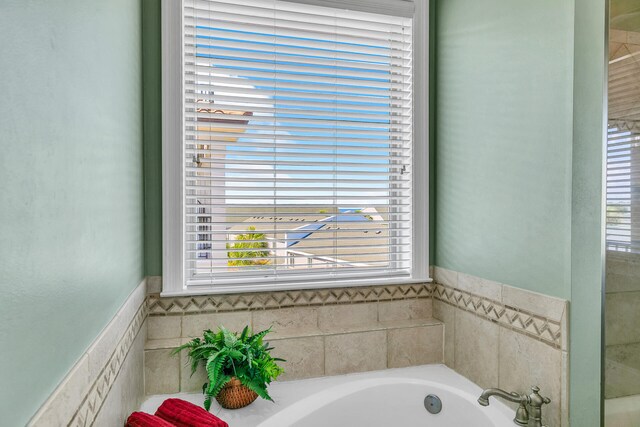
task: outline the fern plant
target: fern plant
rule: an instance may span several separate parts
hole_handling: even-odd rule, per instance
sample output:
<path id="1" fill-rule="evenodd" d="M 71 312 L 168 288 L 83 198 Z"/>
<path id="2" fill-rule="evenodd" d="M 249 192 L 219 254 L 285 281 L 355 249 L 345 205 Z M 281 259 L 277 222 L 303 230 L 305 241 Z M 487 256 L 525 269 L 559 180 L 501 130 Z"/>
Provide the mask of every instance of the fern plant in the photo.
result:
<path id="1" fill-rule="evenodd" d="M 189 350 L 188 356 L 191 366 L 191 376 L 195 373 L 199 365 L 203 364 L 207 372 L 208 382 L 203 385 L 203 392 L 205 396 L 204 408 L 209 411 L 212 400 L 234 376 L 244 385 L 261 397 L 267 400 L 273 401 L 267 391 L 267 386 L 285 371 L 276 363 L 285 359 L 271 357 L 270 351 L 274 348 L 263 342 L 263 338 L 270 332 L 272 328 L 253 334 L 247 325 L 240 334 L 228 330 L 221 326 L 216 334 L 210 330 L 203 331 L 203 338 L 195 338 L 174 350 L 174 355 L 184 350 Z"/>

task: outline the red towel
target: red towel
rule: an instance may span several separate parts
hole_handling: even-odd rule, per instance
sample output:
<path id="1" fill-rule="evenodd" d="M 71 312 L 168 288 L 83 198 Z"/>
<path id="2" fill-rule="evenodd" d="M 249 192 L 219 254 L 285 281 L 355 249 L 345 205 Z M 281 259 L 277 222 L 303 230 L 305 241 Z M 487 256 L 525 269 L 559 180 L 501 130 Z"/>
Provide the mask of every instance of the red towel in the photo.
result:
<path id="1" fill-rule="evenodd" d="M 155 415 L 171 423 L 177 427 L 228 427 L 228 424 L 207 411 L 203 408 L 183 400 L 175 398 L 171 398 L 164 401 L 157 410 Z"/>
<path id="2" fill-rule="evenodd" d="M 174 425 L 166 421 L 161 418 L 147 413 L 141 412 L 133 412 L 127 420 L 125 427 L 174 427 Z"/>

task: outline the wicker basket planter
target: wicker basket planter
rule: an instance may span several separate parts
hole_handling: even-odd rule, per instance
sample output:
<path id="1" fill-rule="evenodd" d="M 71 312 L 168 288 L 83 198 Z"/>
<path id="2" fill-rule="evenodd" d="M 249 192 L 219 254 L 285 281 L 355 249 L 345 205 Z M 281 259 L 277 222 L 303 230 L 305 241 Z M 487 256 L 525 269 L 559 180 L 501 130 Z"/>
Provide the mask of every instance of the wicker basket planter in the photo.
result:
<path id="1" fill-rule="evenodd" d="M 216 399 L 223 408 L 230 409 L 238 409 L 247 406 L 256 400 L 258 396 L 256 393 L 245 386 L 234 376 L 221 390 L 216 397 Z"/>

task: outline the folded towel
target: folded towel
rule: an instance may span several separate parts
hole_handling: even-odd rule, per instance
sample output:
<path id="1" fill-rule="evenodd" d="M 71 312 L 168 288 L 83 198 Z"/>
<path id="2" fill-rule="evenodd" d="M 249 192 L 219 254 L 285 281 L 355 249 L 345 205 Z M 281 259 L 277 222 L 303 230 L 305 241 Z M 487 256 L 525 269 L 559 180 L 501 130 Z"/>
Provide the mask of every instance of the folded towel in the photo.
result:
<path id="1" fill-rule="evenodd" d="M 133 412 L 127 420 L 125 427 L 174 427 L 174 425 L 166 421 L 161 418 L 147 413 L 141 412 Z"/>
<path id="2" fill-rule="evenodd" d="M 200 407 L 189 402 L 176 398 L 172 398 L 164 401 L 160 406 L 156 412 L 157 416 L 171 423 L 177 427 L 228 427 L 227 423 Z"/>

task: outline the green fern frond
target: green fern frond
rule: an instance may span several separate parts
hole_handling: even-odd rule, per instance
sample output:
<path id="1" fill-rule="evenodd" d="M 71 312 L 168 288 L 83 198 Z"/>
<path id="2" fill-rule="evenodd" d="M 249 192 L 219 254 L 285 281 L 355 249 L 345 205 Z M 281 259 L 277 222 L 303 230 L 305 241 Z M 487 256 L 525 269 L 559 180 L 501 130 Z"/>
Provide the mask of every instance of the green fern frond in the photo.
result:
<path id="1" fill-rule="evenodd" d="M 261 345 L 262 343 L 261 341 L 263 337 L 271 331 L 271 328 L 267 329 L 255 334 L 249 338 L 248 343 L 250 345 L 258 344 Z"/>
<path id="2" fill-rule="evenodd" d="M 208 394 L 207 393 L 205 398 L 204 405 L 205 410 L 209 411 L 211 406 L 212 400 L 212 396 Z"/>
<path id="3" fill-rule="evenodd" d="M 249 326 L 245 326 L 240 336 L 240 341 L 245 342 L 246 339 L 250 332 Z"/>

